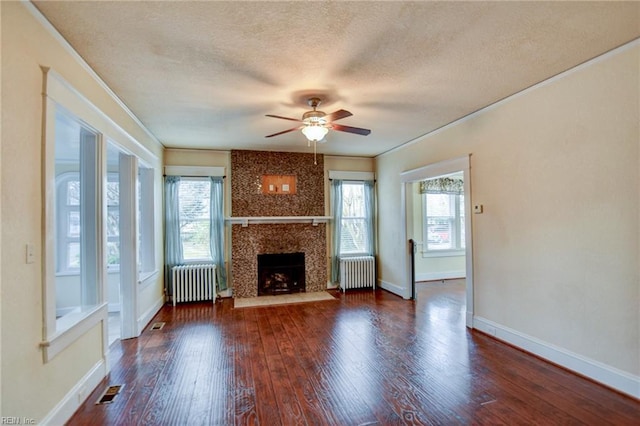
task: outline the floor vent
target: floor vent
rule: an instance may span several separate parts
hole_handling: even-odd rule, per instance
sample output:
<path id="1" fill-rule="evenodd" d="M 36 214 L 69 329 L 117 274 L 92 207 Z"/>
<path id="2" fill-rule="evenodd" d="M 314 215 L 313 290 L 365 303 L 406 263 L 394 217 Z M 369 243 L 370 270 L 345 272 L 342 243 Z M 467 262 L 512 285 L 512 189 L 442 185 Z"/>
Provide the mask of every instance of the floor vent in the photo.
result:
<path id="1" fill-rule="evenodd" d="M 108 404 L 112 403 L 115 398 L 121 391 L 124 385 L 112 385 L 107 388 L 100 398 L 96 403 L 96 405 L 104 404 Z"/>
<path id="2" fill-rule="evenodd" d="M 165 324 L 165 322 L 155 322 L 157 323 L 153 323 L 150 329 L 151 330 L 159 330 L 163 328 Z"/>

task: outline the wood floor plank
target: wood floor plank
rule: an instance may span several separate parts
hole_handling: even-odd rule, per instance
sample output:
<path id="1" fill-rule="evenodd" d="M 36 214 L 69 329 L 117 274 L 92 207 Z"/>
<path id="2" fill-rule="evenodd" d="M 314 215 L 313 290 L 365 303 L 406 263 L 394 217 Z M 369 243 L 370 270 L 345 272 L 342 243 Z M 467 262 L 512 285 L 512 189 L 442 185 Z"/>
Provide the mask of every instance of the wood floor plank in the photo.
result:
<path id="1" fill-rule="evenodd" d="M 312 384 L 307 372 L 300 363 L 301 351 L 298 340 L 292 337 L 287 331 L 287 326 L 292 324 L 293 319 L 288 315 L 288 311 L 280 309 L 271 318 L 272 327 L 278 337 L 277 342 L 279 351 L 293 390 L 302 410 L 307 423 L 312 425 L 321 424 L 329 417 L 330 413 L 323 405 Z"/>
<path id="2" fill-rule="evenodd" d="M 257 420 L 259 424 L 282 424 L 280 413 L 278 409 L 270 371 L 269 371 L 259 324 L 260 318 L 257 310 L 248 310 L 245 314 L 245 322 L 247 329 L 247 343 L 250 357 L 246 360 L 251 363 L 251 373 L 253 378 L 256 403 L 256 410 Z"/>
<path id="3" fill-rule="evenodd" d="M 300 347 L 306 348 L 305 356 L 300 357 L 300 361 L 305 369 L 310 373 L 316 392 L 328 407 L 338 424 L 374 424 L 377 420 L 369 408 L 363 403 L 357 390 L 351 386 L 344 376 L 334 374 L 335 368 L 334 352 L 324 345 L 324 340 L 320 337 L 323 333 L 322 328 L 314 328 L 317 333 L 308 333 L 309 328 L 318 320 L 316 313 L 312 311 L 312 303 L 291 307 L 292 326 L 297 330 L 297 341 Z"/>
<path id="4" fill-rule="evenodd" d="M 408 301 L 381 290 L 334 293 L 336 300 L 289 305 L 235 309 L 232 300 L 164 306 L 154 320 L 166 323 L 162 330 L 145 329 L 140 337 L 115 343 L 110 350 L 111 371 L 70 420 L 68 425 L 398 425 L 402 424 L 545 425 L 567 424 L 606 425 L 637 425 L 640 418 L 640 402 L 610 390 L 478 332 L 465 329 L 464 287 L 454 283 L 432 283 L 419 287 L 419 301 Z M 110 384 L 126 385 L 111 405 L 94 405 L 103 390 Z"/>
<path id="5" fill-rule="evenodd" d="M 246 330 L 245 323 L 244 310 L 237 310 L 231 314 L 235 332 L 233 361 L 234 369 L 234 377 L 233 406 L 234 419 L 235 424 L 246 425 L 250 425 L 257 424 L 256 398 L 252 372 L 250 363 L 247 362 L 250 356 L 248 348 L 248 334 Z"/>

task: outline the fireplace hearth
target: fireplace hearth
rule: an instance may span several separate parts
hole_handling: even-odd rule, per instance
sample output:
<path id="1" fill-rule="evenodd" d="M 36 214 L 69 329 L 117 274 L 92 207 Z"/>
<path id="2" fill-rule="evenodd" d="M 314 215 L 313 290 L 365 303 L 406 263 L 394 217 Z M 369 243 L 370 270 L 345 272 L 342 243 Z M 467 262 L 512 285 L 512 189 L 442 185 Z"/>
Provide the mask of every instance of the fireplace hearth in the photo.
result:
<path id="1" fill-rule="evenodd" d="M 258 271 L 258 296 L 282 294 L 301 292 L 305 292 L 305 253 L 292 253 L 262 254 L 257 255 Z"/>

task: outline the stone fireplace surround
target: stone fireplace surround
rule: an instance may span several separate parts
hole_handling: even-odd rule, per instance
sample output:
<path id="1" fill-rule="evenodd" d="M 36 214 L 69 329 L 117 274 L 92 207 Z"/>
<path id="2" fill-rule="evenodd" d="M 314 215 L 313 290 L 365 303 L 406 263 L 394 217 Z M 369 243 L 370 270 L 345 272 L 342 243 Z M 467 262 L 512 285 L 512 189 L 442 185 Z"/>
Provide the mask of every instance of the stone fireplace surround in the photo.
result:
<path id="1" fill-rule="evenodd" d="M 321 216 L 325 215 L 324 194 L 324 164 L 322 155 L 318 155 L 316 166 L 312 154 L 251 151 L 243 151 L 233 150 L 231 154 L 231 192 L 232 218 L 285 217 L 300 217 Z M 305 280 L 306 292 L 317 292 L 325 290 L 327 285 L 326 240 L 326 225 L 322 223 L 250 223 L 245 226 L 235 223 L 231 224 L 231 274 L 235 298 L 258 297 L 258 254 L 294 253 L 299 252 L 305 253 Z M 297 179 L 297 194 L 263 194 L 260 187 L 262 176 L 266 174 L 281 175 L 295 175 Z"/>

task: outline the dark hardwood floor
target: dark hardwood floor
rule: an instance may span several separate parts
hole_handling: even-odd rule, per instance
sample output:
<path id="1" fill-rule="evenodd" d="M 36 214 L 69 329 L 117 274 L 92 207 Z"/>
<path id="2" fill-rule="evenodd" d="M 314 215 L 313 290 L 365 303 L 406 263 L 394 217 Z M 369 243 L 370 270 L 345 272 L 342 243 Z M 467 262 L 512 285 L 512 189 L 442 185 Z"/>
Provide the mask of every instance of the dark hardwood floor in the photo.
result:
<path id="1" fill-rule="evenodd" d="M 112 371 L 67 424 L 74 425 L 389 425 L 401 424 L 422 425 L 440 424 L 537 425 L 575 424 L 600 425 L 639 425 L 640 403 L 477 332 L 464 328 L 464 291 L 463 282 L 420 284 L 418 302 L 407 301 L 382 290 L 353 291 L 345 295 L 335 292 L 336 300 L 282 306 L 235 309 L 230 299 L 215 303 L 184 304 L 164 307 L 152 322 L 167 322 L 163 329 L 154 331 L 147 328 L 139 338 L 114 343 L 111 350 Z M 106 387 L 113 384 L 126 385 L 111 405 L 94 405 Z"/>

